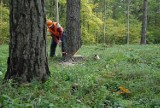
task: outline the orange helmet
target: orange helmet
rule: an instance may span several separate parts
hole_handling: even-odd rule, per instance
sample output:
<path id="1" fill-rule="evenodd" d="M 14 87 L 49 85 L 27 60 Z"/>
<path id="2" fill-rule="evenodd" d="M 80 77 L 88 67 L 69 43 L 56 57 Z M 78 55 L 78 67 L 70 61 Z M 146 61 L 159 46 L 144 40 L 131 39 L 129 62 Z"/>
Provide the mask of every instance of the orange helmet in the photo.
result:
<path id="1" fill-rule="evenodd" d="M 52 20 L 48 20 L 47 23 L 48 28 L 49 27 L 52 26 L 53 23 Z"/>

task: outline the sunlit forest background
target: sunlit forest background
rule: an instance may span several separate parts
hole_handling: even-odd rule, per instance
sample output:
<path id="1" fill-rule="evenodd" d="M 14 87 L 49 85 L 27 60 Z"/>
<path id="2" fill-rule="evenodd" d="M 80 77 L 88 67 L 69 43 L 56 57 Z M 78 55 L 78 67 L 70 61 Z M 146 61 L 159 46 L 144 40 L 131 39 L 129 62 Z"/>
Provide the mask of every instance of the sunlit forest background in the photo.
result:
<path id="1" fill-rule="evenodd" d="M 140 43 L 141 36 L 142 20 L 142 12 L 143 2 L 139 0 L 131 0 L 129 4 L 128 3 L 127 0 L 81 0 L 81 31 L 83 44 L 94 44 L 98 43 L 115 44 L 126 44 L 127 42 L 127 18 L 128 4 L 129 6 L 130 7 L 129 14 L 129 43 L 132 44 Z M 146 40 L 148 44 L 155 44 L 160 43 L 160 1 L 158 0 L 148 0 L 148 5 L 147 12 L 148 10 L 147 23 L 147 27 Z M 9 38 L 9 0 L 1 0 L 0 11 L 1 11 L 0 24 L 1 24 L 0 29 L 0 44 L 8 42 Z M 53 0 L 46 0 L 46 7 L 47 19 L 56 20 L 56 12 L 55 1 Z M 66 27 L 65 22 L 66 24 L 66 0 L 59 0 L 59 22 L 64 28 Z"/>

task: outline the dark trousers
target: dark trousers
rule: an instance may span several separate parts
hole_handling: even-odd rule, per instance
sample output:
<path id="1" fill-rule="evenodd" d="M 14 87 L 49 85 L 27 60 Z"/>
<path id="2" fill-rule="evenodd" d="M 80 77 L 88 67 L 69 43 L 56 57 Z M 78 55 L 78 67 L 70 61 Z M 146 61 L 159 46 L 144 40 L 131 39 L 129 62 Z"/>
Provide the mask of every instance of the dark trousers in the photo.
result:
<path id="1" fill-rule="evenodd" d="M 52 37 L 51 41 L 50 50 L 50 57 L 56 56 L 55 55 L 57 44 L 53 37 Z M 61 49 L 62 51 L 62 56 L 66 55 L 65 54 L 64 41 L 64 37 L 65 35 L 63 33 L 62 37 L 62 41 L 61 39 L 62 43 Z M 57 37 L 57 39 L 58 39 L 58 38 Z"/>

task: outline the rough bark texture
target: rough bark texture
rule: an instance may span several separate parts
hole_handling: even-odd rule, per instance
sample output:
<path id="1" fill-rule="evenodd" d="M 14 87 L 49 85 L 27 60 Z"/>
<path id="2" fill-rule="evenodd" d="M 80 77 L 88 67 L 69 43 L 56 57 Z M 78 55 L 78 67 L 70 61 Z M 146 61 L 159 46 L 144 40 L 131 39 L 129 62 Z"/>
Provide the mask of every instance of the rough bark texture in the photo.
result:
<path id="1" fill-rule="evenodd" d="M 142 27 L 141 40 L 141 44 L 146 44 L 146 39 L 147 25 L 147 3 L 148 5 L 147 0 L 144 0 L 143 7 L 143 12 L 142 23 Z"/>
<path id="2" fill-rule="evenodd" d="M 67 0 L 67 16 L 66 20 L 67 18 L 66 27 L 66 43 L 65 47 L 66 45 L 66 50 L 67 54 L 66 58 L 67 62 L 70 58 L 72 58 L 74 54 L 78 51 L 81 46 L 81 37 L 80 22 L 80 0 Z"/>
<path id="3" fill-rule="evenodd" d="M 21 82 L 29 82 L 33 80 L 43 81 L 47 79 L 50 73 L 49 71 L 47 58 L 46 47 L 46 24 L 44 4 L 44 0 L 11 0 L 10 5 L 10 40 L 9 51 L 8 64 L 8 68 L 5 77 L 5 79 L 13 79 L 18 80 Z"/>

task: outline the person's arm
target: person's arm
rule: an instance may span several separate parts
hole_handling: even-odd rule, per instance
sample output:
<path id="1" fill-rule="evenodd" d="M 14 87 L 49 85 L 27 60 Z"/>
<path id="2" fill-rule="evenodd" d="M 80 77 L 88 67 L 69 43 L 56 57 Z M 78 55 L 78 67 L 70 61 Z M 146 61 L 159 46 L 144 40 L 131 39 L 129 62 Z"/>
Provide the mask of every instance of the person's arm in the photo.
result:
<path id="1" fill-rule="evenodd" d="M 58 27 L 59 36 L 60 41 L 62 38 L 63 30 L 61 26 L 59 29 Z"/>
<path id="2" fill-rule="evenodd" d="M 54 38 L 55 42 L 58 43 L 59 43 L 59 41 L 50 30 L 49 28 L 48 31 L 51 37 Z"/>
<path id="3" fill-rule="evenodd" d="M 54 39 L 56 43 L 59 43 L 59 39 L 58 41 L 57 37 L 55 37 L 52 33 L 51 35 Z"/>
<path id="4" fill-rule="evenodd" d="M 59 40 L 61 40 L 62 39 L 63 29 L 59 23 L 57 23 L 57 30 L 59 33 Z"/>

